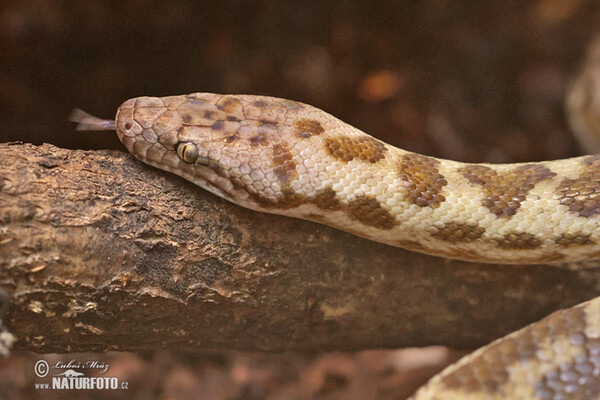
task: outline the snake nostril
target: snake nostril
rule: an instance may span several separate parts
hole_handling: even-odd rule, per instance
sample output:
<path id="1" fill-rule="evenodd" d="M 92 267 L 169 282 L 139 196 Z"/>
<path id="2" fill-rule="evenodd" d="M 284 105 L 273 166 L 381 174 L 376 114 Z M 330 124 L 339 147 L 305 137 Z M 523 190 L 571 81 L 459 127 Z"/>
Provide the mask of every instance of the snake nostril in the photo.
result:
<path id="1" fill-rule="evenodd" d="M 132 128 L 133 124 L 131 122 L 127 122 L 124 126 L 126 130 L 130 130 Z"/>

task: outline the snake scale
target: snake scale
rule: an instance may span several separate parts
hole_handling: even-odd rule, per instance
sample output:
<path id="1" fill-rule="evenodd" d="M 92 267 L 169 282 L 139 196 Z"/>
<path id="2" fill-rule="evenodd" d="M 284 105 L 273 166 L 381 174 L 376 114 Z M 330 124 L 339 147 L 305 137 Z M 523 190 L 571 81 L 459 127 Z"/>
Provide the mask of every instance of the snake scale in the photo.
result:
<path id="1" fill-rule="evenodd" d="M 124 146 L 138 159 L 152 166 L 174 173 L 223 198 L 249 209 L 315 221 L 376 241 L 437 256 L 488 263 L 537 263 L 568 262 L 600 258 L 600 155 L 545 162 L 510 164 L 469 164 L 430 157 L 402 150 L 380 141 L 312 106 L 293 101 L 263 96 L 196 93 L 187 95 L 163 97 L 139 97 L 125 101 L 118 109 L 115 120 L 101 120 L 79 111 L 73 117 L 81 129 L 115 129 Z M 494 342 L 459 361 L 434 377 L 414 395 L 413 399 L 600 399 L 600 302 L 599 298 L 557 313 Z"/>

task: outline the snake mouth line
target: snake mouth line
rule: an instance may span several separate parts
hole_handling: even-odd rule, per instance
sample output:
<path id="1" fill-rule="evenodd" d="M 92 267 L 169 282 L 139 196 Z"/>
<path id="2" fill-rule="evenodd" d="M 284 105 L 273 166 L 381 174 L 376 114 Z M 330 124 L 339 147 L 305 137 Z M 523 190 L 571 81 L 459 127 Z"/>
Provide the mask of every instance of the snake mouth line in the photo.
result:
<path id="1" fill-rule="evenodd" d="M 231 192 L 221 185 L 220 185 L 212 178 L 208 175 L 214 175 L 214 177 L 220 177 L 224 179 L 222 175 L 218 173 L 218 163 L 211 163 L 211 167 L 202 167 L 198 169 L 203 172 L 207 172 L 205 175 L 197 172 L 191 173 L 179 168 L 174 168 L 168 165 L 159 163 L 145 158 L 136 156 L 141 161 L 156 168 L 175 174 L 205 189 L 213 194 L 235 203 L 234 196 Z M 210 168 L 213 166 L 214 164 L 214 168 Z M 213 174 L 207 173 L 212 172 Z"/>

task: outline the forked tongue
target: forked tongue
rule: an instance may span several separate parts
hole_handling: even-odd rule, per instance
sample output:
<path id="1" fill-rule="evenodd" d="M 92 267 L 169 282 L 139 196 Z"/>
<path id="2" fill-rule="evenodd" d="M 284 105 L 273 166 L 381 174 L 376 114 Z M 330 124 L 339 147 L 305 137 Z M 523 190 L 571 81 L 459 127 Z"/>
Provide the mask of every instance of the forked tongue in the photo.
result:
<path id="1" fill-rule="evenodd" d="M 74 109 L 71 113 L 69 117 L 70 121 L 78 123 L 76 130 L 116 130 L 116 124 L 115 120 L 100 119 L 89 114 L 79 109 Z"/>

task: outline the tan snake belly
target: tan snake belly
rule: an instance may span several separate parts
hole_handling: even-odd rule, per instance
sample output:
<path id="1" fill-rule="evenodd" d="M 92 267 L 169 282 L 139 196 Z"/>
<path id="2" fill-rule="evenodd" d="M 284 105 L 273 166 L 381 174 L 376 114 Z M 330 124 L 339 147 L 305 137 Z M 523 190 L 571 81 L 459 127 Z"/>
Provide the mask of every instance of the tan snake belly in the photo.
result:
<path id="1" fill-rule="evenodd" d="M 195 93 L 190 95 L 163 97 L 141 97 L 128 100 L 119 107 L 115 121 L 98 120 L 90 116 L 76 115 L 82 129 L 116 129 L 120 140 L 135 157 L 148 164 L 181 176 L 219 196 L 250 209 L 316 221 L 383 243 L 439 256 L 490 263 L 541 263 L 574 261 L 600 258 L 600 156 L 595 155 L 555 161 L 504 165 L 468 164 L 428 157 L 399 149 L 382 142 L 314 107 L 293 101 L 262 96 Z M 488 346 L 440 374 L 415 395 L 419 399 L 482 399 L 487 398 L 584 399 L 600 397 L 600 300 L 595 300 L 562 313 L 554 315 Z"/>

